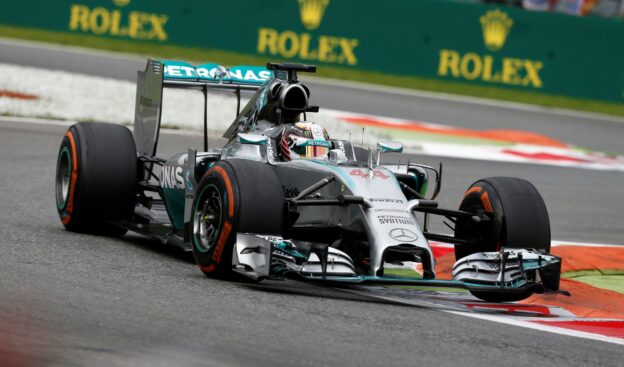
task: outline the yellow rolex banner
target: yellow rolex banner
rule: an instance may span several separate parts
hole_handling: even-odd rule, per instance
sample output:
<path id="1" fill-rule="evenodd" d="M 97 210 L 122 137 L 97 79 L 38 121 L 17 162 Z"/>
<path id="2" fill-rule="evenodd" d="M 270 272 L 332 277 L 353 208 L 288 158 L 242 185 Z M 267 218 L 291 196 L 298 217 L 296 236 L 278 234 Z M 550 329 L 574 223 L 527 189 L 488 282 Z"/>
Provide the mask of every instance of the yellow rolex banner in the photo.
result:
<path id="1" fill-rule="evenodd" d="M 353 69 L 501 87 L 519 90 L 624 103 L 624 22 L 608 19 L 584 18 L 552 13 L 531 12 L 516 8 L 491 6 L 442 0 L 385 0 L 231 0 L 223 4 L 198 0 L 71 0 L 53 1 L 21 0 L 0 2 L 0 24 L 59 31 L 140 42 L 182 45 L 234 52 L 264 57 L 268 61 L 295 61 Z"/>

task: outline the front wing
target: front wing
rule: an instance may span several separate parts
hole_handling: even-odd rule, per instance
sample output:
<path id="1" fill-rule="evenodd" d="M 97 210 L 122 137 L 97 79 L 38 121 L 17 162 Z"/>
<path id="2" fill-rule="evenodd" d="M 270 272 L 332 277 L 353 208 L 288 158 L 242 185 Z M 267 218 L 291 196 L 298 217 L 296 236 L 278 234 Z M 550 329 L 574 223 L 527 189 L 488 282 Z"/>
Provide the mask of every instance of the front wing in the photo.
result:
<path id="1" fill-rule="evenodd" d="M 455 264 L 453 272 L 454 280 L 445 280 L 383 276 L 373 276 L 357 275 L 348 256 L 340 251 L 329 247 L 318 246 L 312 249 L 306 254 L 297 251 L 289 253 L 282 238 L 261 236 L 250 234 L 238 234 L 233 257 L 233 271 L 256 281 L 267 279 L 289 278 L 336 286 L 361 285 L 398 285 L 461 288 L 471 291 L 506 294 L 557 292 L 566 293 L 559 290 L 559 282 L 561 261 L 559 257 L 528 249 L 502 249 L 498 252 L 484 252 L 474 254 L 460 260 Z M 293 258 L 290 262 L 283 260 Z"/>

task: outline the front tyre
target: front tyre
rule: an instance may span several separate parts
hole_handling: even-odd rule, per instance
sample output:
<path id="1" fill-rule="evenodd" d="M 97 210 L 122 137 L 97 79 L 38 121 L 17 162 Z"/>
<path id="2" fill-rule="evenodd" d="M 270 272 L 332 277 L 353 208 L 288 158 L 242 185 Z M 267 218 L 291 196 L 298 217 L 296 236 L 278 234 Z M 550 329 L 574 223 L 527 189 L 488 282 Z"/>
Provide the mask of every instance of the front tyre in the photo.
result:
<path id="1" fill-rule="evenodd" d="M 196 261 L 202 272 L 208 276 L 227 278 L 231 277 L 232 253 L 237 233 L 263 234 L 281 236 L 283 231 L 285 206 L 283 194 L 279 182 L 272 169 L 268 164 L 254 161 L 239 159 L 233 159 L 217 162 L 203 176 L 198 186 L 192 208 L 191 229 L 192 250 Z"/>
<path id="2" fill-rule="evenodd" d="M 57 208 L 61 222 L 67 230 L 76 232 L 100 234 L 115 236 L 125 234 L 125 230 L 115 226 L 112 222 L 131 219 L 134 211 L 136 193 L 137 153 L 132 133 L 125 126 L 103 123 L 78 123 L 70 127 L 63 138 L 59 151 L 57 163 L 55 193 Z"/>
<path id="3" fill-rule="evenodd" d="M 499 251 L 501 247 L 544 250 L 548 253 L 550 249 L 551 234 L 548 213 L 544 202 L 538 191 L 530 182 L 523 179 L 512 177 L 493 177 L 479 180 L 472 184 L 465 193 L 459 209 L 468 212 L 476 214 L 484 212 L 489 212 L 492 220 L 487 226 L 477 226 L 468 219 L 457 220 L 454 237 L 473 241 L 474 246 L 464 245 L 455 245 L 456 260 L 477 252 Z M 519 294 L 502 294 L 490 292 L 470 291 L 475 297 L 488 301 L 495 302 L 510 302 L 520 300 L 530 296 L 531 292 Z"/>

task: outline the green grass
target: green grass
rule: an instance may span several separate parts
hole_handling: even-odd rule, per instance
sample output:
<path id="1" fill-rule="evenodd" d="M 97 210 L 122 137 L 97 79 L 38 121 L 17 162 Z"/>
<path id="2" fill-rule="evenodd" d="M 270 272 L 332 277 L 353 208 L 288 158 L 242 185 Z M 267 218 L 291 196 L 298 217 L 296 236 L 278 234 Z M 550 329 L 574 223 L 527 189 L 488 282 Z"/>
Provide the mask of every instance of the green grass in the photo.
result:
<path id="1" fill-rule="evenodd" d="M 563 273 L 562 277 L 576 280 L 596 287 L 615 291 L 620 293 L 624 293 L 624 270 L 616 269 L 608 270 L 586 270 Z"/>
<path id="2" fill-rule="evenodd" d="M 390 277 L 409 278 L 415 278 L 422 279 L 422 276 L 417 272 L 415 270 L 403 268 L 384 268 L 384 276 Z"/>
<path id="3" fill-rule="evenodd" d="M 383 286 L 386 288 L 401 289 L 417 291 L 439 292 L 442 293 L 469 293 L 469 291 L 465 289 L 459 288 L 442 287 L 422 286 L 397 285 L 396 285 L 391 285 L 387 286 Z"/>
<path id="4" fill-rule="evenodd" d="M 469 291 L 461 288 L 440 287 L 426 286 L 396 285 L 388 285 L 387 288 L 408 289 L 421 291 L 442 292 L 461 293 L 465 293 Z M 409 278 L 413 278 L 422 279 L 422 276 L 414 270 L 401 268 L 384 268 L 384 276 L 388 277 Z"/>
<path id="5" fill-rule="evenodd" d="M 482 145 L 506 147 L 510 147 L 514 145 L 514 143 L 490 139 L 470 137 L 455 135 L 447 135 L 440 133 L 414 132 L 416 131 L 403 130 L 378 127 L 370 127 L 369 129 L 377 131 L 380 136 L 384 136 L 384 138 L 400 140 L 402 139 L 420 142 L 424 141 L 428 142 L 449 143 L 453 144 L 476 145 Z"/>
<path id="6" fill-rule="evenodd" d="M 470 85 L 462 83 L 415 77 L 411 77 L 366 71 L 357 71 L 338 67 L 322 66 L 319 70 L 318 75 L 324 77 L 363 82 L 414 89 L 478 97 L 569 109 L 624 116 L 624 104 L 573 98 L 530 92 L 510 90 L 494 87 Z M 211 61 L 227 65 L 244 64 L 264 65 L 268 58 L 223 51 L 192 47 L 167 45 L 101 37 L 63 32 L 45 31 L 7 26 L 0 26 L 0 36 L 69 45 L 162 58 L 167 58 L 201 62 Z"/>

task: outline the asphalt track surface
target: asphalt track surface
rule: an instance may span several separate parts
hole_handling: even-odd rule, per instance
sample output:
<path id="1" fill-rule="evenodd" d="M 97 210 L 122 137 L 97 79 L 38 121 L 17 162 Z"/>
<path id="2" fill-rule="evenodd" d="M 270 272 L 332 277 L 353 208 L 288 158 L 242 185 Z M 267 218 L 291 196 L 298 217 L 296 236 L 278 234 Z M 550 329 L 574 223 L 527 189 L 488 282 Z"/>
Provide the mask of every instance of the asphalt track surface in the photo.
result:
<path id="1" fill-rule="evenodd" d="M 197 365 L 406 366 L 421 365 L 464 366 L 503 365 L 624 365 L 624 350 L 618 345 L 531 330 L 450 314 L 431 309 L 406 306 L 324 288 L 287 282 L 253 285 L 205 279 L 187 254 L 131 235 L 117 239 L 66 233 L 56 215 L 53 192 L 56 155 L 65 127 L 0 121 L 0 339 L 0 359 L 9 350 L 15 359 L 35 365 L 90 366 L 163 365 Z M 498 175 L 513 175 L 530 179 L 542 193 L 550 212 L 554 238 L 581 241 L 621 243 L 622 225 L 618 218 L 624 206 L 624 173 L 531 165 L 445 159 L 445 180 L 440 202 L 444 206 L 456 207 L 465 188 L 477 178 Z M 161 144 L 163 156 L 200 143 L 197 137 L 165 133 Z M 601 123 L 622 133 L 613 122 L 588 120 L 583 126 Z M 437 163 L 436 157 L 415 157 L 426 163 Z M 377 101 L 383 94 L 358 92 Z M 0 62 L 5 62 L 6 53 L 0 50 Z M 484 116 L 492 108 L 481 106 Z M 542 119 L 557 119 L 547 113 Z"/>

